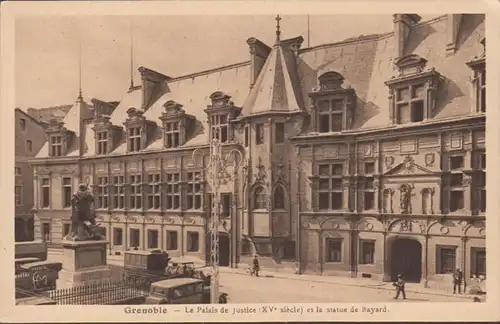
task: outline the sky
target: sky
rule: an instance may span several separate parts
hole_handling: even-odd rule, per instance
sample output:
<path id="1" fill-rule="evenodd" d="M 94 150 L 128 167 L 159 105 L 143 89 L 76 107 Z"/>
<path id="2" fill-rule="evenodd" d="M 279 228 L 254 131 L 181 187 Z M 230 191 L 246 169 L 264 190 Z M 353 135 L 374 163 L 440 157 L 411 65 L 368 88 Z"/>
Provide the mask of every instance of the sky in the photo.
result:
<path id="1" fill-rule="evenodd" d="M 95 98 L 107 101 L 118 101 L 129 88 L 131 71 L 131 52 L 133 52 L 133 75 L 135 85 L 140 84 L 139 66 L 144 66 L 171 77 L 176 77 L 249 60 L 249 50 L 246 41 L 249 37 L 256 37 L 268 45 L 274 43 L 276 26 L 275 16 L 166 16 L 105 16 L 25 17 L 16 19 L 15 32 L 16 60 L 15 64 L 16 106 L 24 110 L 30 107 L 39 108 L 73 103 L 77 99 L 80 80 L 85 101 Z M 392 15 L 310 15 L 309 20 L 309 45 L 314 46 L 338 41 L 351 37 L 393 31 Z M 305 38 L 302 48 L 308 47 L 308 15 L 282 16 L 281 23 L 282 39 L 300 36 Z M 435 16 L 420 15 L 425 21 Z"/>

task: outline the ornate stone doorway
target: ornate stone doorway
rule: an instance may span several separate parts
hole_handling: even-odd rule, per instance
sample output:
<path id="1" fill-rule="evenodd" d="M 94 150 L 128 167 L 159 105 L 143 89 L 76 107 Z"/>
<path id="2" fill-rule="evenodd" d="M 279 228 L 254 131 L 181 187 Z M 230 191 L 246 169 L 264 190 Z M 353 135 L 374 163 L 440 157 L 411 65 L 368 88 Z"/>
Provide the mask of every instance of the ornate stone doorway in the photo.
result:
<path id="1" fill-rule="evenodd" d="M 392 241 L 390 259 L 390 276 L 392 281 L 396 280 L 398 274 L 403 274 L 404 279 L 408 282 L 415 282 L 417 283 L 421 281 L 422 257 L 422 244 L 416 240 L 407 238 L 397 238 Z"/>

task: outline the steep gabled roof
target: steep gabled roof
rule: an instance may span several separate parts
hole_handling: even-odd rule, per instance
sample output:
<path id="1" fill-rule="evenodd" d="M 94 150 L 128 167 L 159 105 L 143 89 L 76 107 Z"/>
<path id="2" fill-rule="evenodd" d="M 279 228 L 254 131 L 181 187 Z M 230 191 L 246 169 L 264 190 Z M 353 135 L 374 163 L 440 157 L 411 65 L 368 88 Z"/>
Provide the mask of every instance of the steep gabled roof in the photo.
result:
<path id="1" fill-rule="evenodd" d="M 243 116 L 248 116 L 265 112 L 292 112 L 301 111 L 304 107 L 301 95 L 294 54 L 289 48 L 284 48 L 278 40 L 272 49 L 262 69 L 243 106 L 242 113 Z"/>

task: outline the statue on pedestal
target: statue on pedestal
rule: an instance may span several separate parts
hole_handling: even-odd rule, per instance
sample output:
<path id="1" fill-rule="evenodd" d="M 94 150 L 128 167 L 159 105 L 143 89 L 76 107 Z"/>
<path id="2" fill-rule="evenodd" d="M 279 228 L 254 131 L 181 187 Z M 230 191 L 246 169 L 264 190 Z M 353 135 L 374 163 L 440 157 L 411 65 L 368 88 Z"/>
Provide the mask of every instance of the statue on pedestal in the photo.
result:
<path id="1" fill-rule="evenodd" d="M 71 203 L 72 205 L 72 210 L 70 232 L 65 238 L 66 240 L 75 241 L 100 240 L 102 239 L 101 229 L 95 222 L 96 217 L 94 205 L 94 198 L 92 194 L 89 190 L 87 184 L 80 184 L 77 192 L 73 195 Z"/>

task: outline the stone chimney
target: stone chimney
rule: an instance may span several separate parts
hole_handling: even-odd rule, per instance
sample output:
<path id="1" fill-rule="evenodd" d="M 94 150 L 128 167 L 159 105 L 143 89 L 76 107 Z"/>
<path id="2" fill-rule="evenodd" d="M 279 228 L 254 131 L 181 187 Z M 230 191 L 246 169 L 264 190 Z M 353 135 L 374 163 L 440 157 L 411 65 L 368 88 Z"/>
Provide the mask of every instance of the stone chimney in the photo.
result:
<path id="1" fill-rule="evenodd" d="M 446 56 L 452 55 L 456 52 L 457 48 L 457 40 L 460 27 L 462 22 L 463 14 L 447 14 L 447 31 L 446 38 L 447 36 L 446 43 Z"/>
<path id="2" fill-rule="evenodd" d="M 417 24 L 421 19 L 420 15 L 414 14 L 394 14 L 393 17 L 394 26 L 395 44 L 395 55 L 394 59 L 400 58 L 405 55 L 405 47 L 408 37 L 413 26 Z"/>
<path id="3" fill-rule="evenodd" d="M 159 99 L 165 92 L 165 81 L 171 80 L 171 78 L 158 72 L 149 69 L 144 67 L 141 67 L 138 69 L 141 74 L 142 86 L 142 109 L 145 111 L 153 104 L 155 100 Z"/>
<path id="4" fill-rule="evenodd" d="M 250 63 L 251 61 L 250 70 L 251 68 L 250 75 L 250 88 L 252 88 L 254 84 L 257 79 L 260 72 L 261 71 L 268 56 L 272 49 L 261 41 L 253 37 L 252 37 L 247 40 L 247 44 L 249 45 L 250 55 Z"/>

